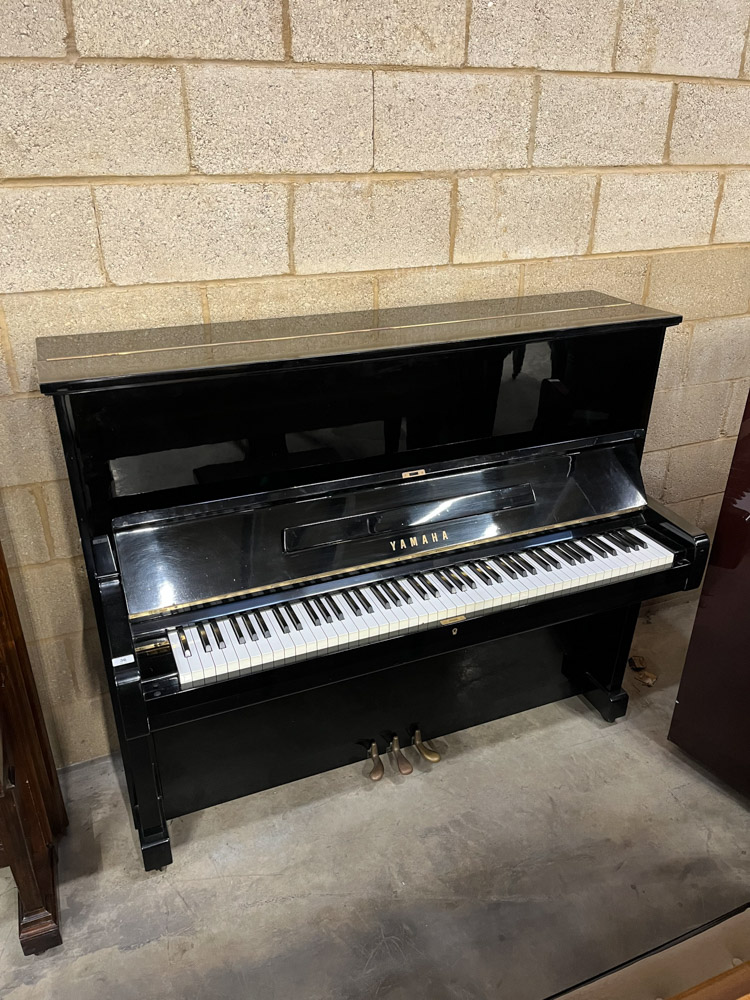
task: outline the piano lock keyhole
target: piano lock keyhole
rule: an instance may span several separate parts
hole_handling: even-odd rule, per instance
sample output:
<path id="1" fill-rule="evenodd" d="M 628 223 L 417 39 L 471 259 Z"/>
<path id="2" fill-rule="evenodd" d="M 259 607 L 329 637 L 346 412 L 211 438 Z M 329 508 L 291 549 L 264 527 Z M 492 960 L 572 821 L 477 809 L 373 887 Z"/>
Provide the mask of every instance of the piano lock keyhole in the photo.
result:
<path id="1" fill-rule="evenodd" d="M 453 627 L 451 631 L 452 636 L 456 636 L 458 633 L 458 629 L 457 627 Z"/>

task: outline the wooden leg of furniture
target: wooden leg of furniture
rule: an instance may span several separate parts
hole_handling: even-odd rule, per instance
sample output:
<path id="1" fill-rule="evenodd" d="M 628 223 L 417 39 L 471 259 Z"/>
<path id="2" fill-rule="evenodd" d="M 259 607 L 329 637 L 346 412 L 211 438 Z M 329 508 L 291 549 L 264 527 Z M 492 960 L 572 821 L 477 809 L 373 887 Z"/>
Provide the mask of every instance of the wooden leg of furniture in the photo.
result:
<path id="1" fill-rule="evenodd" d="M 3 846 L 0 865 L 9 865 L 18 889 L 19 905 L 19 938 L 24 955 L 39 954 L 61 943 L 56 871 L 56 848 L 44 842 L 36 818 L 25 815 L 22 791 L 8 780 L 0 788 L 0 840 Z"/>

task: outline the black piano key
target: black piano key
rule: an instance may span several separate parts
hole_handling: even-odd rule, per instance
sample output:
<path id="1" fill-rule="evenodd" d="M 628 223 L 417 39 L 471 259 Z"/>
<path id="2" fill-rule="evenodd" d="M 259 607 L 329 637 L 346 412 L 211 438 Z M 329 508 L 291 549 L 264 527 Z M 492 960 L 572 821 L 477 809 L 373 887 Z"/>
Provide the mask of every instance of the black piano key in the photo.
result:
<path id="1" fill-rule="evenodd" d="M 396 606 L 401 606 L 401 600 L 399 596 L 392 588 L 389 582 L 382 582 L 380 585 L 387 598 Z"/>
<path id="2" fill-rule="evenodd" d="M 605 539 L 603 535 L 598 535 L 596 538 L 596 542 L 603 548 L 608 556 L 617 555 L 617 550 Z"/>
<path id="3" fill-rule="evenodd" d="M 190 657 L 192 654 L 186 635 L 182 629 L 178 629 L 177 634 L 183 653 L 185 657 Z"/>
<path id="4" fill-rule="evenodd" d="M 628 538 L 624 532 L 618 529 L 612 532 L 612 534 L 617 536 L 623 543 L 623 544 L 627 546 L 627 550 L 630 551 L 634 550 L 636 547 Z"/>
<path id="5" fill-rule="evenodd" d="M 354 600 L 352 596 L 347 592 L 345 591 L 340 594 L 348 605 L 353 613 L 357 616 L 362 616 L 362 610 Z"/>
<path id="6" fill-rule="evenodd" d="M 515 561 L 524 567 L 529 574 L 536 575 L 537 571 L 536 567 L 533 564 L 526 556 L 526 554 L 523 555 L 515 553 L 514 556 Z"/>
<path id="7" fill-rule="evenodd" d="M 542 568 L 548 572 L 551 568 L 551 564 L 547 558 L 537 549 L 531 549 L 527 551 L 528 557 L 536 562 Z"/>
<path id="8" fill-rule="evenodd" d="M 418 579 L 420 584 L 427 590 L 428 594 L 434 597 L 439 597 L 439 591 L 426 576 L 420 576 L 416 579 Z"/>
<path id="9" fill-rule="evenodd" d="M 320 627 L 321 623 L 321 620 L 314 608 L 311 602 L 304 599 L 302 603 L 310 619 L 315 627 Z"/>
<path id="10" fill-rule="evenodd" d="M 237 622 L 234 618 L 230 617 L 231 618 L 226 619 L 231 627 L 234 634 L 235 638 L 239 643 L 244 644 L 247 642 Z"/>
<path id="11" fill-rule="evenodd" d="M 557 555 L 564 559 L 568 564 L 574 566 L 576 563 L 576 559 L 563 548 L 561 544 L 556 545 L 551 547 L 555 553 Z"/>
<path id="12" fill-rule="evenodd" d="M 544 556 L 551 564 L 553 568 L 558 569 L 560 568 L 561 564 L 554 553 L 551 550 L 551 546 L 546 546 L 543 551 Z"/>
<path id="13" fill-rule="evenodd" d="M 495 582 L 500 582 L 502 579 L 501 575 L 495 567 L 487 560 L 486 560 L 481 563 L 481 565 L 484 570 L 491 578 Z"/>
<path id="14" fill-rule="evenodd" d="M 606 536 L 607 539 L 623 552 L 629 552 L 631 547 L 627 541 L 619 538 L 615 532 L 609 532 Z"/>
<path id="15" fill-rule="evenodd" d="M 390 603 L 387 598 L 385 594 L 380 590 L 378 586 L 373 584 L 370 588 L 384 609 L 390 608 Z"/>
<path id="16" fill-rule="evenodd" d="M 568 540 L 559 543 L 559 547 L 565 550 L 574 560 L 575 564 L 582 564 L 586 561 L 581 553 L 579 553 L 576 549 Z"/>
<path id="17" fill-rule="evenodd" d="M 518 579 L 518 573 L 514 566 L 509 563 L 504 557 L 498 556 L 494 558 L 494 562 L 512 579 Z"/>
<path id="18" fill-rule="evenodd" d="M 519 574 L 523 577 L 527 576 L 527 572 L 523 565 L 518 561 L 516 555 L 505 554 L 503 558 L 506 562 L 510 563 L 516 571 Z"/>
<path id="19" fill-rule="evenodd" d="M 256 621 L 261 631 L 262 636 L 267 639 L 271 637 L 271 632 L 263 617 L 260 612 L 253 613 L 253 617 Z"/>
<path id="20" fill-rule="evenodd" d="M 292 607 L 289 605 L 284 606 L 284 610 L 291 621 L 293 626 L 297 630 L 302 630 L 302 624 L 299 619 Z"/>
<path id="21" fill-rule="evenodd" d="M 334 597 L 327 594 L 325 599 L 333 611 L 334 614 L 339 621 L 343 621 L 345 616 L 344 615 Z"/>
<path id="22" fill-rule="evenodd" d="M 367 598 L 362 590 L 355 591 L 357 598 L 364 608 L 368 614 L 372 614 L 374 610 L 372 605 Z"/>
<path id="23" fill-rule="evenodd" d="M 288 634 L 290 632 L 290 628 L 280 609 L 274 606 L 272 609 L 273 614 L 281 629 L 284 634 Z"/>
<path id="24" fill-rule="evenodd" d="M 444 569 L 444 572 L 459 590 L 462 591 L 465 589 L 466 585 L 454 568 L 451 567 Z"/>
<path id="25" fill-rule="evenodd" d="M 197 631 L 200 639 L 205 651 L 208 652 L 212 650 L 212 646 L 209 639 L 204 626 L 200 623 L 197 627 Z"/>
<path id="26" fill-rule="evenodd" d="M 464 567 L 455 567 L 454 570 L 464 581 L 470 589 L 477 589 L 477 583 Z"/>
<path id="27" fill-rule="evenodd" d="M 647 548 L 646 543 L 638 537 L 630 532 L 624 529 L 622 529 L 620 533 L 623 536 L 634 546 L 637 548 Z"/>
<path id="28" fill-rule="evenodd" d="M 392 583 L 392 587 L 397 591 L 404 601 L 408 604 L 413 603 L 412 597 L 405 589 L 399 581 L 394 580 Z"/>
<path id="29" fill-rule="evenodd" d="M 416 578 L 406 578 L 406 583 L 410 585 L 420 599 L 424 600 L 428 599 L 428 592 Z"/>
<path id="30" fill-rule="evenodd" d="M 469 564 L 472 571 L 484 585 L 491 585 L 492 579 L 484 568 L 478 562 L 474 562 Z"/>
<path id="31" fill-rule="evenodd" d="M 329 610 L 323 602 L 321 598 L 315 598 L 314 601 L 316 607 L 321 615 L 323 619 L 326 623 L 331 623 L 333 619 Z"/>
<path id="32" fill-rule="evenodd" d="M 451 580 L 443 575 L 442 571 L 436 570 L 434 573 L 435 577 L 448 593 L 452 594 L 455 593 L 456 588 Z"/>
<path id="33" fill-rule="evenodd" d="M 216 621 L 211 620 L 210 625 L 213 636 L 219 649 L 225 648 L 226 644 L 224 640 L 218 625 Z"/>
<path id="34" fill-rule="evenodd" d="M 585 561 L 593 561 L 593 554 L 588 551 L 583 544 L 577 540 L 568 542 L 568 546 L 581 556 Z"/>
<path id="35" fill-rule="evenodd" d="M 251 641 L 256 642 L 259 640 L 259 636 L 252 619 L 249 614 L 241 614 L 241 619 L 250 637 Z"/>
<path id="36" fill-rule="evenodd" d="M 589 536 L 585 540 L 585 545 L 592 551 L 601 557 L 606 558 L 609 554 L 605 548 L 595 539 Z"/>

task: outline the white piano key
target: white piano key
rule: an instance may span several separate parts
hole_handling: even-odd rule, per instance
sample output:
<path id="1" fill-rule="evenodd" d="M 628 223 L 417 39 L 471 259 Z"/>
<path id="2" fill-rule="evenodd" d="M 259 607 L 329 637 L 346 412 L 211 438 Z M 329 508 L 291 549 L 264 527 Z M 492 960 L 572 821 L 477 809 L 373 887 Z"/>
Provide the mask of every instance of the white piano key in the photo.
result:
<path id="1" fill-rule="evenodd" d="M 202 670 L 200 678 L 194 676 L 191 664 L 193 657 L 191 650 L 191 657 L 186 657 L 179 638 L 176 631 L 170 629 L 167 634 L 172 652 L 178 671 L 178 675 L 181 689 L 187 689 L 202 683 Z"/>

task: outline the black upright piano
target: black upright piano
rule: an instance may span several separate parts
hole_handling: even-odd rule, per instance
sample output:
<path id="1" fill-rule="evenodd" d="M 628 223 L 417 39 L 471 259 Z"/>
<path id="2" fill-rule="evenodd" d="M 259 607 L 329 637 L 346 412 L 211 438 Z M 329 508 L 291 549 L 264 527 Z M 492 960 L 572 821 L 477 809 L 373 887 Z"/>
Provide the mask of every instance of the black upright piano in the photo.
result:
<path id="1" fill-rule="evenodd" d="M 708 539 L 645 497 L 640 462 L 664 334 L 680 317 L 591 292 L 214 325 L 43 338 L 38 343 L 40 385 L 55 401 L 105 658 L 133 813 L 147 870 L 172 861 L 167 820 L 203 807 L 350 763 L 370 760 L 373 780 L 394 766 L 408 774 L 417 755 L 436 761 L 429 739 L 579 693 L 611 722 L 626 711 L 623 673 L 641 600 L 698 585 L 707 559 Z"/>

